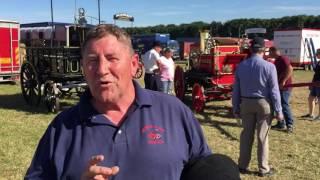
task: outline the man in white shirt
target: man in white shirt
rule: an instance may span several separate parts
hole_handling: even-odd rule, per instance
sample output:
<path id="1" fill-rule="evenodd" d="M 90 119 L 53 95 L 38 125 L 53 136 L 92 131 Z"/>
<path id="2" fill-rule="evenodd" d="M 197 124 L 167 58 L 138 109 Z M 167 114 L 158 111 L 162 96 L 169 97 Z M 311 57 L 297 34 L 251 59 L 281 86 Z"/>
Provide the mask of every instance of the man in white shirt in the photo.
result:
<path id="1" fill-rule="evenodd" d="M 144 54 L 143 58 L 142 58 L 145 70 L 144 83 L 145 81 L 145 88 L 148 89 L 156 91 L 160 91 L 161 84 L 159 72 L 159 68 L 157 65 L 157 61 L 161 60 L 160 59 L 160 51 L 162 50 L 160 42 L 156 41 L 155 41 L 153 45 L 153 48 Z"/>

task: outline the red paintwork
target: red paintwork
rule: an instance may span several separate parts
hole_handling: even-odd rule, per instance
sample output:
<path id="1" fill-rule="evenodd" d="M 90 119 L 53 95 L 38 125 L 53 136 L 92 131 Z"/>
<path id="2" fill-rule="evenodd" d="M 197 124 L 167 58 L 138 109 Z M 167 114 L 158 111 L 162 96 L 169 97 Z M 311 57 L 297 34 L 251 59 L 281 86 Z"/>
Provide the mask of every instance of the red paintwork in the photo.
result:
<path id="1" fill-rule="evenodd" d="M 232 87 L 234 80 L 234 75 L 236 68 L 240 62 L 246 58 L 248 54 L 240 54 L 240 45 L 220 45 L 212 48 L 209 54 L 200 54 L 194 58 L 192 58 L 190 63 L 191 67 L 185 74 L 182 68 L 178 66 L 175 72 L 175 79 L 174 81 L 176 96 L 182 100 L 184 96 L 186 91 L 185 87 L 192 87 L 192 105 L 193 109 L 197 112 L 201 112 L 204 108 L 205 102 L 209 100 L 222 99 L 228 99 L 231 97 Z M 200 46 L 194 46 L 198 48 Z M 192 43 L 191 47 L 194 45 Z"/>
<path id="2" fill-rule="evenodd" d="M 308 62 L 304 61 L 300 63 L 297 63 L 291 62 L 291 65 L 294 67 L 300 67 L 304 65 L 311 65 L 311 62 Z"/>
<path id="3" fill-rule="evenodd" d="M 218 79 L 223 78 L 225 77 L 223 75 L 233 74 L 237 65 L 246 55 L 242 54 L 236 54 L 240 52 L 239 47 L 240 46 L 217 46 L 216 48 L 212 48 L 211 53 L 212 54 L 201 54 L 198 59 L 193 65 L 194 68 L 201 72 L 206 72 L 217 76 Z M 219 84 L 220 82 L 228 84 L 232 84 L 232 82 L 230 81 L 226 82 L 219 80 Z"/>
<path id="4" fill-rule="evenodd" d="M 286 87 L 306 87 L 311 86 L 320 87 L 320 82 L 308 82 L 306 83 L 298 83 L 288 84 L 284 86 Z"/>
<path id="5" fill-rule="evenodd" d="M 186 59 L 189 58 L 191 47 L 193 44 L 196 44 L 196 42 L 191 42 L 183 41 L 185 42 L 181 42 L 180 45 L 180 56 L 182 59 Z"/>
<path id="6" fill-rule="evenodd" d="M 201 84 L 195 83 L 192 90 L 192 105 L 193 109 L 197 112 L 200 112 L 204 110 L 205 102 L 206 98 L 204 94 L 204 91 L 203 86 L 199 85 Z"/>
<path id="7" fill-rule="evenodd" d="M 212 49 L 210 54 L 200 54 L 197 60 L 193 61 L 193 68 L 202 73 L 208 73 L 212 75 L 210 88 L 204 90 L 205 94 L 204 98 L 207 100 L 218 99 L 223 99 L 230 98 L 232 90 L 232 85 L 234 81 L 234 74 L 237 66 L 241 61 L 247 57 L 247 54 L 239 54 L 240 49 L 239 46 L 217 46 Z M 193 88 L 195 92 L 199 92 L 198 87 L 198 85 L 194 84 Z M 201 103 L 199 102 L 194 105 L 195 109 L 201 107 Z M 196 107 L 195 106 L 200 106 Z"/>
<path id="8" fill-rule="evenodd" d="M 19 73 L 20 69 L 19 48 L 19 26 L 16 25 L 19 23 L 13 22 L 8 22 L 0 21 L 1 24 L 0 29 L 0 76 L 4 74 L 6 75 L 15 74 Z M 11 27 L 11 33 L 10 30 L 10 26 L 18 26 L 16 27 Z M 11 43 L 12 45 L 12 50 L 11 47 Z"/>
<path id="9" fill-rule="evenodd" d="M 200 50 L 200 43 L 196 42 L 198 43 L 194 43 L 190 45 L 190 53 L 193 52 L 199 52 Z"/>

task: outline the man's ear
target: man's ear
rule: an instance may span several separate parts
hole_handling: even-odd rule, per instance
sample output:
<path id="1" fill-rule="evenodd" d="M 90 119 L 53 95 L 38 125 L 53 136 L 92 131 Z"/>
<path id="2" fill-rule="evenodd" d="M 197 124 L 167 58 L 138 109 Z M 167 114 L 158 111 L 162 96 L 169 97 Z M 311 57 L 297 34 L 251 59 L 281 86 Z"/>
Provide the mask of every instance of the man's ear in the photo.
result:
<path id="1" fill-rule="evenodd" d="M 131 61 L 131 68 L 132 66 L 131 71 L 132 71 L 131 74 L 133 78 L 136 74 L 139 66 L 139 55 L 136 53 L 132 56 Z"/>
<path id="2" fill-rule="evenodd" d="M 84 67 L 83 69 L 84 65 L 84 61 L 81 57 L 80 62 L 80 66 L 81 72 L 84 76 Z"/>

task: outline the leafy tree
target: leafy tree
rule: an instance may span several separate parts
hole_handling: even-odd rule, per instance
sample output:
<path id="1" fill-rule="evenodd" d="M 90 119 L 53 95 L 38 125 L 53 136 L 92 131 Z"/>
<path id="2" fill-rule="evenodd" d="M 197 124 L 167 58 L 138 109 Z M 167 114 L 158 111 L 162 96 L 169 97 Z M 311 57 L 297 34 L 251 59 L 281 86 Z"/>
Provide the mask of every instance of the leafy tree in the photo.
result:
<path id="1" fill-rule="evenodd" d="M 217 21 L 213 21 L 210 23 L 199 21 L 193 22 L 189 24 L 185 24 L 175 25 L 176 24 L 150 26 L 146 27 L 139 27 L 125 28 L 131 34 L 140 34 L 163 33 L 169 33 L 173 39 L 181 37 L 199 37 L 199 31 L 205 29 L 209 30 L 213 36 L 236 37 L 241 37 L 244 33 L 245 29 L 250 28 L 262 27 L 267 29 L 266 37 L 272 40 L 274 30 L 283 29 L 290 29 L 313 28 L 320 28 L 320 16 L 296 15 L 298 16 L 286 16 L 281 18 L 261 19 L 253 18 L 245 19 L 247 18 L 235 19 L 231 20 L 224 23 Z"/>

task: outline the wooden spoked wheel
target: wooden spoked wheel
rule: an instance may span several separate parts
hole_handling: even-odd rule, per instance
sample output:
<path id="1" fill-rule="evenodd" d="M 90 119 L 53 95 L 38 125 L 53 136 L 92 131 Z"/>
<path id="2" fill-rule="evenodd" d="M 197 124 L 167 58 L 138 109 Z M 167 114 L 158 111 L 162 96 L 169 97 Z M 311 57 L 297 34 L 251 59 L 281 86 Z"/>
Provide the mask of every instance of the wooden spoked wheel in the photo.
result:
<path id="1" fill-rule="evenodd" d="M 45 103 L 49 112 L 55 113 L 59 111 L 60 107 L 60 102 L 58 94 L 58 90 L 56 86 L 53 82 L 46 82 L 44 88 L 44 95 Z"/>
<path id="2" fill-rule="evenodd" d="M 180 99 L 181 100 L 183 100 L 185 96 L 185 90 L 186 92 L 185 85 L 184 72 L 182 68 L 183 67 L 177 66 L 175 70 L 174 81 L 174 88 L 176 97 Z"/>
<path id="3" fill-rule="evenodd" d="M 34 67 L 31 63 L 27 62 L 26 62 L 22 65 L 20 74 L 21 86 L 22 94 L 26 102 L 30 105 L 35 106 L 39 105 L 41 98 L 41 84 L 39 80 L 38 75 Z"/>

